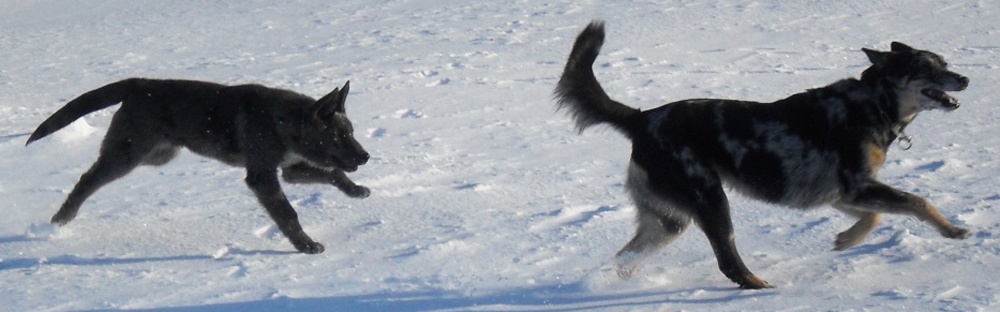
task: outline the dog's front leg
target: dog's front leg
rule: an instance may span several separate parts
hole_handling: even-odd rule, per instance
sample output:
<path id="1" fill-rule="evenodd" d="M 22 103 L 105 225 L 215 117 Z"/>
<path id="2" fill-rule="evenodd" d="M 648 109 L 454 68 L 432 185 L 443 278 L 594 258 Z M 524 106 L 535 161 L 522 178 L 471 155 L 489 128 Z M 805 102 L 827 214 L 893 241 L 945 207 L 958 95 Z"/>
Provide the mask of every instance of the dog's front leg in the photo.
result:
<path id="1" fill-rule="evenodd" d="M 875 212 L 865 211 L 861 211 L 848 206 L 842 202 L 838 201 L 833 204 L 833 207 L 841 211 L 858 219 L 855 224 L 846 230 L 837 234 L 834 244 L 834 251 L 842 251 L 852 247 L 863 241 L 874 229 L 877 225 L 880 219 L 880 214 Z"/>
<path id="2" fill-rule="evenodd" d="M 327 183 L 332 184 L 347 195 L 354 198 L 365 198 L 370 195 L 370 191 L 367 187 L 355 184 L 346 174 L 342 169 L 335 169 L 332 171 L 328 171 L 310 166 L 304 163 L 299 163 L 282 168 L 282 177 L 286 182 L 293 183 Z"/>
<path id="3" fill-rule="evenodd" d="M 323 245 L 312 240 L 304 231 L 299 222 L 297 214 L 286 198 L 281 189 L 275 169 L 263 170 L 248 169 L 248 174 L 245 181 L 252 190 L 271 218 L 277 225 L 279 229 L 291 242 L 298 251 L 310 254 L 322 253 L 325 249 Z"/>
<path id="4" fill-rule="evenodd" d="M 956 239 L 963 239 L 969 236 L 968 230 L 954 225 L 938 212 L 936 208 L 924 199 L 915 195 L 895 189 L 879 182 L 871 180 L 851 196 L 842 198 L 838 204 L 846 205 L 854 209 L 878 213 L 909 214 L 933 225 L 944 237 Z"/>
<path id="5" fill-rule="evenodd" d="M 332 178 L 333 184 L 344 193 L 354 198 L 367 198 L 370 194 L 370 190 L 364 186 L 358 185 L 351 180 L 343 170 L 335 169 L 330 173 Z"/>

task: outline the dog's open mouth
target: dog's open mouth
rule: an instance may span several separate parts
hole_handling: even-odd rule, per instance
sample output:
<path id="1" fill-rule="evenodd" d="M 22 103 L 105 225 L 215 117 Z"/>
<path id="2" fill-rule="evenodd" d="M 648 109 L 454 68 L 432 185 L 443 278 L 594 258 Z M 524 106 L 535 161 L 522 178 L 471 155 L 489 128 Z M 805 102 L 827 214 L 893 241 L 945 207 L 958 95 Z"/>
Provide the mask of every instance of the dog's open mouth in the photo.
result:
<path id="1" fill-rule="evenodd" d="M 944 108 L 948 110 L 952 110 L 957 109 L 960 105 L 959 100 L 949 95 L 945 92 L 939 89 L 931 88 L 926 88 L 921 90 L 921 93 L 925 96 L 940 103 Z"/>
<path id="2" fill-rule="evenodd" d="M 356 171 L 359 167 L 358 165 L 353 165 L 350 163 L 334 157 L 332 162 L 336 165 L 335 166 L 342 170 L 346 172 L 352 172 Z"/>
<path id="3" fill-rule="evenodd" d="M 353 166 L 344 166 L 340 168 L 346 172 L 354 172 L 360 167 L 355 165 Z"/>

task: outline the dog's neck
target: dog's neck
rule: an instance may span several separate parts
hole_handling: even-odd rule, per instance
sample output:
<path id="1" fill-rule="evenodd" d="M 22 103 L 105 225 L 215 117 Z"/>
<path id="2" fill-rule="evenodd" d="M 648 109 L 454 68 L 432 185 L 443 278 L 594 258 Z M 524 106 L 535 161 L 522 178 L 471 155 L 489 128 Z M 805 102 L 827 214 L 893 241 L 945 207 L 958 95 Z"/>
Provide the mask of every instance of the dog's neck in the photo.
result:
<path id="1" fill-rule="evenodd" d="M 912 136 L 905 134 L 905 127 L 912 121 L 916 114 L 905 116 L 900 116 L 898 108 L 898 96 L 891 88 L 887 88 L 884 92 L 888 92 L 874 105 L 878 111 L 879 117 L 886 125 L 892 133 L 892 137 L 887 141 L 891 142 L 898 138 L 898 143 L 901 149 L 908 150 L 912 145 Z M 897 109 L 891 110 L 893 108 Z"/>
<path id="2" fill-rule="evenodd" d="M 886 80 L 879 70 L 872 66 L 865 70 L 862 74 L 861 79 L 862 83 L 870 87 L 875 93 L 879 94 L 878 99 L 874 104 L 878 120 L 891 132 L 886 143 L 890 143 L 898 138 L 900 146 L 903 150 L 909 149 L 912 145 L 912 136 L 907 135 L 904 131 L 906 127 L 915 117 L 916 113 L 901 115 L 900 106 L 900 95 L 895 92 L 895 86 L 890 82 Z"/>

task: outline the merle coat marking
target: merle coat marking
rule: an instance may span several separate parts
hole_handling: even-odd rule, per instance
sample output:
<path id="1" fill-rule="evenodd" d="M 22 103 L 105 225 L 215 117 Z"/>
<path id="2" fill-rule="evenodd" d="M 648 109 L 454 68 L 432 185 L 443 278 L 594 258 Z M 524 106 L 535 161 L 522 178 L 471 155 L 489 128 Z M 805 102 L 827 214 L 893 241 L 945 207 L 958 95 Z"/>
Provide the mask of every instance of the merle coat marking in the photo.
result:
<path id="1" fill-rule="evenodd" d="M 208 82 L 179 80 L 158 80 L 134 78 L 124 80 L 87 92 L 68 103 L 43 122 L 28 139 L 28 144 L 61 129 L 86 114 L 120 103 L 101 146 L 99 158 L 81 178 L 50 222 L 63 226 L 72 220 L 85 200 L 103 186 L 126 175 L 139 165 L 162 165 L 173 159 L 182 147 L 200 155 L 216 159 L 230 165 L 245 167 L 248 172 L 245 181 L 282 232 L 300 252 L 320 254 L 325 246 L 314 241 L 303 231 L 296 213 L 281 190 L 276 169 L 281 168 L 282 178 L 289 183 L 329 183 L 352 197 L 363 198 L 370 194 L 367 188 L 357 185 L 346 176 L 345 171 L 352 172 L 368 161 L 369 155 L 354 138 L 352 125 L 346 116 L 344 104 L 349 91 L 349 82 L 318 100 L 295 92 L 256 85 L 227 86 Z"/>
<path id="2" fill-rule="evenodd" d="M 702 229 L 712 246 L 721 271 L 730 279 L 744 288 L 766 288 L 772 286 L 750 272 L 737 252 L 724 184 L 760 200 L 795 208 L 811 208 L 828 204 L 858 219 L 857 223 L 837 235 L 834 249 L 842 250 L 860 243 L 875 227 L 881 213 L 908 214 L 930 223 L 946 238 L 966 238 L 967 230 L 954 226 L 927 201 L 915 195 L 895 189 L 876 180 L 876 174 L 885 159 L 887 149 L 919 112 L 932 109 L 954 110 L 959 102 L 944 91 L 963 91 L 969 83 L 967 78 L 946 69 L 946 64 L 940 56 L 895 42 L 889 52 L 862 49 L 873 64 L 857 79 L 845 79 L 821 88 L 811 89 L 772 103 L 714 99 L 682 100 L 643 112 L 610 99 L 597 81 L 592 68 L 604 39 L 603 23 L 595 20 L 578 36 L 555 92 L 559 107 L 567 110 L 575 120 L 579 131 L 596 124 L 608 123 L 634 142 L 625 185 L 637 209 L 637 230 L 633 239 L 616 254 L 616 268 L 622 277 L 630 276 L 642 259 L 662 248 L 684 231 L 692 221 Z"/>

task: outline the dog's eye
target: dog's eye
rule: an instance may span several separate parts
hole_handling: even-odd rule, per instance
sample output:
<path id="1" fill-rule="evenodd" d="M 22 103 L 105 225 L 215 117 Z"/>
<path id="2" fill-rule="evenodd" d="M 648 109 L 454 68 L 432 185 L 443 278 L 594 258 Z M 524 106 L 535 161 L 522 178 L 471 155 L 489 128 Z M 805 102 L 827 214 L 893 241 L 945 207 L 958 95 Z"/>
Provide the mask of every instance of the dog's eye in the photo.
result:
<path id="1" fill-rule="evenodd" d="M 947 67 L 948 65 L 948 64 L 943 58 L 939 57 L 935 57 L 934 60 L 936 63 L 942 67 Z"/>
<path id="2" fill-rule="evenodd" d="M 336 133 L 331 136 L 331 137 L 334 142 L 339 142 L 348 139 L 349 135 L 344 133 Z"/>

